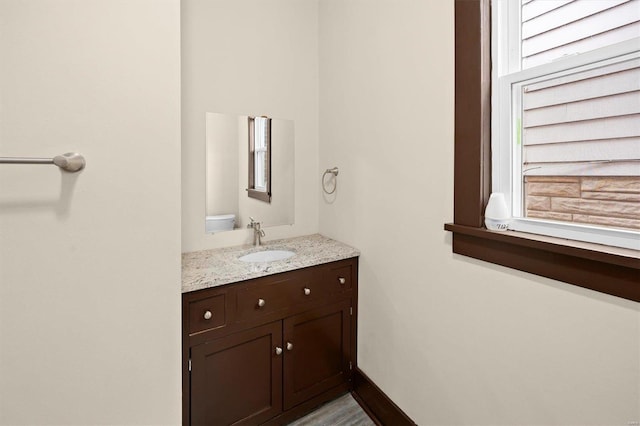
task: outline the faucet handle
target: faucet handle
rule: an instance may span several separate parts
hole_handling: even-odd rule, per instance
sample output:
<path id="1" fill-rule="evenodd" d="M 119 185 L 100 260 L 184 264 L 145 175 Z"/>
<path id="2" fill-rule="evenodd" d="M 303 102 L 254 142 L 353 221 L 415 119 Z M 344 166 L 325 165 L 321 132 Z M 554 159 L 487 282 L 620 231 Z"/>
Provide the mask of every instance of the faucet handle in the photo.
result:
<path id="1" fill-rule="evenodd" d="M 253 228 L 254 244 L 256 247 L 260 246 L 260 238 L 264 237 L 265 236 L 265 232 L 261 228 L 261 223 L 256 221 L 253 217 L 249 217 L 251 221 L 250 224 L 248 224 L 247 228 Z"/>

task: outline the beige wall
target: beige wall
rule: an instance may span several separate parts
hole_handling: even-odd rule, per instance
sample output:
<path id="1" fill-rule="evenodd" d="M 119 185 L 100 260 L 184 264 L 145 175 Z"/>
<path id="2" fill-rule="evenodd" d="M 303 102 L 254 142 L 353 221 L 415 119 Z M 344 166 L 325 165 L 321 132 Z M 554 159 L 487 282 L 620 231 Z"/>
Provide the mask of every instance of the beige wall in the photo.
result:
<path id="1" fill-rule="evenodd" d="M 179 1 L 175 0 L 1 0 L 0 7 L 0 156 L 47 157 L 74 150 L 86 155 L 87 168 L 79 174 L 63 174 L 54 166 L 0 165 L 0 424 L 121 425 L 132 424 L 177 425 L 180 421 L 180 137 Z"/>
<path id="2" fill-rule="evenodd" d="M 453 2 L 412 0 L 324 0 L 320 1 L 320 170 L 339 165 L 337 197 L 320 199 L 320 232 L 361 249 L 358 366 L 420 425 L 486 424 L 493 425 L 626 424 L 640 419 L 640 316 L 638 304 L 452 254 L 451 239 L 442 226 L 453 218 Z"/>
<path id="3" fill-rule="evenodd" d="M 267 240 L 315 233 L 318 229 L 318 192 L 319 185 L 318 166 L 318 0 L 182 0 L 182 151 L 182 252 L 247 243 L 252 241 L 252 231 L 245 229 L 209 235 L 204 233 L 205 201 L 205 112 L 264 115 L 295 121 L 295 225 L 269 227 L 265 229 Z"/>
<path id="4" fill-rule="evenodd" d="M 238 215 L 239 183 L 239 174 L 237 170 L 241 159 L 239 147 L 241 125 L 247 121 L 235 115 L 206 113 L 206 166 L 205 170 L 206 176 L 206 215 L 217 215 L 236 214 L 236 220 Z"/>

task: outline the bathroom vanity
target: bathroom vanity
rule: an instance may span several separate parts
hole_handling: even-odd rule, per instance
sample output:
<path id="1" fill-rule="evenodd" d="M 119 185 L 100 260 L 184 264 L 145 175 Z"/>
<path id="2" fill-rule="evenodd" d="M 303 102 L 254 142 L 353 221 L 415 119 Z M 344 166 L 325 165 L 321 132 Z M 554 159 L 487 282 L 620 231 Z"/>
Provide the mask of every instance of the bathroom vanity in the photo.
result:
<path id="1" fill-rule="evenodd" d="M 352 372 L 355 367 L 357 302 L 358 251 L 320 234 L 267 243 L 258 249 L 250 246 L 202 251 L 183 254 L 183 293 L 182 297 L 183 327 L 183 421 L 184 425 L 271 424 L 285 424 L 324 403 L 352 389 Z M 254 252 L 286 251 L 295 253 L 290 258 L 268 262 L 244 262 L 238 259 Z"/>

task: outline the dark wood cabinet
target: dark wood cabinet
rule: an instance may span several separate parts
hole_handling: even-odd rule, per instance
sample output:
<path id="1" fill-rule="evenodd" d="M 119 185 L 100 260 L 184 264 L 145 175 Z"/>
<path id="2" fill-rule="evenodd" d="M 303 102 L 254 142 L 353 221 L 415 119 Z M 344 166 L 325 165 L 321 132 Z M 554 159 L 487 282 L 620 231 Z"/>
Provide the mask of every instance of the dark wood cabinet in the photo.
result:
<path id="1" fill-rule="evenodd" d="M 183 294 L 183 424 L 188 425 L 232 425 L 284 424 L 310 411 L 315 407 L 351 389 L 355 355 L 357 296 L 357 257 L 214 288 Z"/>
<path id="2" fill-rule="evenodd" d="M 335 305 L 330 305 L 303 313 L 284 320 L 284 344 L 286 349 L 284 371 L 284 408 L 289 409 L 350 379 L 350 304 L 348 300 Z"/>
<path id="3" fill-rule="evenodd" d="M 260 424 L 282 412 L 282 353 L 275 353 L 274 348 L 282 346 L 281 322 L 275 322 L 210 341 L 191 348 L 191 424 L 198 425 Z"/>

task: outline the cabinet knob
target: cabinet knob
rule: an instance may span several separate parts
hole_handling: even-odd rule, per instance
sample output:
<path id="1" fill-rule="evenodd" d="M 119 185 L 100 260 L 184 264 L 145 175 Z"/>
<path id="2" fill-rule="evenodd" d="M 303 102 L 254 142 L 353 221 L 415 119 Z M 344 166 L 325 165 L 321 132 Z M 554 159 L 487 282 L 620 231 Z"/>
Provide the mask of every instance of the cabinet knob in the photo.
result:
<path id="1" fill-rule="evenodd" d="M 275 350 L 275 354 L 277 355 L 281 355 L 283 351 L 284 350 L 280 347 L 276 347 Z"/>
<path id="2" fill-rule="evenodd" d="M 287 342 L 286 347 L 287 350 L 290 351 L 293 349 L 293 344 L 291 342 Z"/>
<path id="3" fill-rule="evenodd" d="M 205 320 L 210 320 L 212 317 L 213 316 L 211 311 L 207 310 L 204 314 L 203 316 Z"/>
<path id="4" fill-rule="evenodd" d="M 311 289 L 305 287 L 304 290 L 304 294 L 307 296 L 311 294 Z"/>
<path id="5" fill-rule="evenodd" d="M 346 282 L 346 278 L 342 277 L 339 277 L 338 280 L 341 285 L 344 285 Z"/>
<path id="6" fill-rule="evenodd" d="M 257 305 L 259 306 L 257 307 L 264 307 L 266 305 L 266 301 L 263 299 L 258 299 Z"/>

